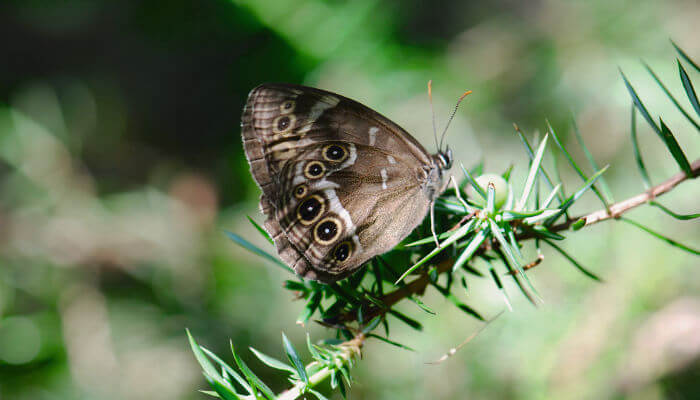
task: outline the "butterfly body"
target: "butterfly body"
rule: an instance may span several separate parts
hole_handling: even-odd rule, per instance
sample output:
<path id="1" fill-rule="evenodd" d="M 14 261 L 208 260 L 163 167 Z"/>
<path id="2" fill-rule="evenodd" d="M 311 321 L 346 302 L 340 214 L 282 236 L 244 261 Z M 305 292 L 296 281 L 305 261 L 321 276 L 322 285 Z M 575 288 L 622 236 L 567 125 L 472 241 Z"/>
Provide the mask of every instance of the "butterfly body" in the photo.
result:
<path id="1" fill-rule="evenodd" d="M 431 155 L 408 133 L 390 120 L 357 102 L 333 93 L 308 87 L 286 84 L 264 84 L 251 91 L 244 109 L 241 126 L 245 151 L 254 178 L 262 190 L 260 208 L 267 218 L 264 225 L 274 240 L 280 257 L 301 276 L 325 282 L 333 282 L 353 273 L 372 257 L 390 250 L 411 232 L 424 218 L 434 200 L 446 187 L 445 171 L 452 165 L 449 151 Z"/>

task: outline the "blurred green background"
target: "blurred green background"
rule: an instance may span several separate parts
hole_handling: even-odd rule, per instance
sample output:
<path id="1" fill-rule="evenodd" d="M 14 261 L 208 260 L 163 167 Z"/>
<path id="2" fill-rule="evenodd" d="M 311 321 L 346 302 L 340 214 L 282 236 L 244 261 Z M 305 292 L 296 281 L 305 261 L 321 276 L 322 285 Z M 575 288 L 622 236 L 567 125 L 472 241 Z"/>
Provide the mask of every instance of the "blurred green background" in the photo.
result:
<path id="1" fill-rule="evenodd" d="M 435 1 L 321 0 L 17 1 L 0 2 L 0 399 L 201 399 L 206 386 L 183 333 L 188 326 L 200 342 L 229 360 L 228 341 L 282 358 L 281 330 L 301 347 L 307 330 L 317 340 L 330 335 L 323 327 L 294 325 L 302 306 L 280 287 L 287 277 L 282 270 L 234 245 L 221 232 L 226 228 L 269 248 L 246 220 L 247 214 L 260 222 L 258 195 L 241 147 L 239 116 L 248 91 L 261 82 L 282 81 L 318 86 L 357 99 L 405 127 L 432 150 L 431 121 L 425 82 L 432 78 L 438 119 L 444 122 L 455 100 L 465 89 L 472 89 L 447 137 L 459 161 L 471 166 L 483 159 L 487 171 L 500 172 L 513 162 L 520 177 L 528 161 L 510 125 L 514 121 L 530 134 L 545 127 L 545 117 L 572 144 L 570 117 L 574 115 L 600 165 L 612 164 L 606 176 L 618 200 L 643 191 L 628 138 L 630 101 L 617 70 L 621 66 L 655 115 L 662 114 L 692 161 L 700 155 L 700 138 L 661 93 L 638 60 L 646 60 L 686 106 L 669 38 L 700 61 L 700 4 L 696 1 Z M 398 308 L 426 324 L 420 335 L 395 323 L 391 337 L 416 349 L 415 354 L 370 340 L 355 371 L 350 399 L 459 399 L 700 398 L 700 279 L 698 260 L 624 223 L 606 222 L 578 232 L 563 246 L 606 281 L 601 285 L 585 278 L 551 249 L 530 276 L 546 303 L 536 310 L 516 293 L 513 307 L 453 358 L 439 365 L 427 365 L 481 326 L 431 292 L 423 300 L 439 313 L 432 318 L 410 303 Z M 700 242 L 698 222 L 679 222 L 655 209 L 633 210 L 631 217 L 697 249 Z M 640 121 L 641 144 L 656 184 L 678 170 L 656 136 Z M 470 281 L 469 303 L 488 317 L 505 308 L 500 294 L 488 279 Z M 698 182 L 686 182 L 661 200 L 678 213 L 698 212 Z M 285 381 L 244 352 L 240 353 L 276 391 L 285 388 Z M 589 194 L 575 209 L 576 214 L 600 208 Z M 569 170 L 563 178 L 569 190 L 581 183 Z"/>

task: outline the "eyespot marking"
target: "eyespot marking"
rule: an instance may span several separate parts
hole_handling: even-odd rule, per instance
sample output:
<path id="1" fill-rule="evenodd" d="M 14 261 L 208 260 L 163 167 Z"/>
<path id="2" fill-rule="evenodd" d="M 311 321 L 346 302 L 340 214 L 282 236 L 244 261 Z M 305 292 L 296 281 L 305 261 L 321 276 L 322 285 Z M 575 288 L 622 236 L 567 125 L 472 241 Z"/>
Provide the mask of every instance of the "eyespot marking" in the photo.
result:
<path id="1" fill-rule="evenodd" d="M 348 259 L 352 254 L 352 244 L 349 240 L 345 240 L 339 244 L 335 247 L 332 253 L 335 260 L 339 262 L 342 262 Z"/>
<path id="2" fill-rule="evenodd" d="M 370 146 L 374 146 L 376 141 L 376 135 L 379 130 L 379 128 L 375 127 L 370 127 L 369 130 L 369 142 Z"/>
<path id="3" fill-rule="evenodd" d="M 322 176 L 326 171 L 326 167 L 322 162 L 318 161 L 311 161 L 305 166 L 304 171 L 304 176 L 309 179 L 316 179 Z"/>
<path id="4" fill-rule="evenodd" d="M 288 100 L 283 102 L 280 106 L 280 113 L 284 115 L 284 114 L 288 114 L 294 111 L 296 103 L 292 100 Z"/>
<path id="5" fill-rule="evenodd" d="M 313 195 L 301 202 L 297 208 L 297 219 L 304 225 L 310 225 L 316 222 L 321 216 L 325 210 L 325 203 L 323 198 L 318 195 Z"/>
<path id="6" fill-rule="evenodd" d="M 387 172 L 385 168 L 383 168 L 380 170 L 380 174 L 382 179 L 382 189 L 387 189 L 387 184 L 388 176 Z"/>
<path id="7" fill-rule="evenodd" d="M 294 196 L 298 199 L 305 197 L 308 191 L 308 189 L 306 185 L 302 184 L 298 185 L 294 188 Z"/>
<path id="8" fill-rule="evenodd" d="M 325 146 L 322 153 L 324 158 L 329 161 L 336 162 L 343 162 L 348 157 L 348 153 L 342 146 L 335 144 Z"/>
<path id="9" fill-rule="evenodd" d="M 295 125 L 296 121 L 296 117 L 292 114 L 282 115 L 277 117 L 273 122 L 272 126 L 272 130 L 274 134 L 280 134 L 285 135 L 291 133 Z"/>
<path id="10" fill-rule="evenodd" d="M 317 224 L 314 229 L 314 237 L 317 242 L 323 245 L 327 245 L 332 243 L 339 237 L 342 232 L 342 223 L 338 218 L 334 217 L 326 217 Z"/>

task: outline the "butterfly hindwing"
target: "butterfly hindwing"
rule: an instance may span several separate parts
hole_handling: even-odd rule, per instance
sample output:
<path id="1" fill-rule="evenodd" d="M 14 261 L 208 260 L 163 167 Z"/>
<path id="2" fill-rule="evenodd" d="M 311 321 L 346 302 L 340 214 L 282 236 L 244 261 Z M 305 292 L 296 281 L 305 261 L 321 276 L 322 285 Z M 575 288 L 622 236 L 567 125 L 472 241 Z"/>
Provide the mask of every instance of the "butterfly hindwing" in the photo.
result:
<path id="1" fill-rule="evenodd" d="M 335 94 L 315 89 L 283 84 L 270 84 L 255 88 L 249 96 L 242 119 L 244 145 L 253 175 L 263 191 L 260 207 L 267 217 L 265 227 L 273 237 L 281 258 L 299 274 L 308 278 L 329 282 L 337 280 L 352 273 L 370 258 L 391 249 L 421 222 L 432 200 L 430 192 L 424 189 L 429 177 L 436 169 L 432 158 L 414 138 L 386 118 L 356 102 Z"/>

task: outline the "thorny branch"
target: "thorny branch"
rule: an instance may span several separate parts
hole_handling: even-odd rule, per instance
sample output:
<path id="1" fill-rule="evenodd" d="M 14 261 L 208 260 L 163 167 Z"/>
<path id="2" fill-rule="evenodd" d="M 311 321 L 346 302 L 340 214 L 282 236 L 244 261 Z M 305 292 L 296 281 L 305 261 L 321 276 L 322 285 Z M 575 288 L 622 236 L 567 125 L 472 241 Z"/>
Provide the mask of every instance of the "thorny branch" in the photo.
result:
<path id="1" fill-rule="evenodd" d="M 598 210 L 582 216 L 570 218 L 563 222 L 551 227 L 549 231 L 558 232 L 568 229 L 575 222 L 579 220 L 585 220 L 585 227 L 612 218 L 616 218 L 636 207 L 651 201 L 668 192 L 687 179 L 694 179 L 700 175 L 700 158 L 691 164 L 691 177 L 683 172 L 679 172 L 660 184 L 655 186 L 644 192 L 611 205 L 606 209 Z M 380 299 L 385 307 L 371 305 L 368 309 L 364 309 L 364 318 L 368 320 L 384 313 L 395 304 L 411 295 L 423 293 L 430 281 L 428 273 L 423 273 L 418 278 L 394 291 L 387 294 Z M 336 317 L 332 322 L 339 323 L 345 323 L 355 321 L 358 314 L 352 310 Z M 437 263 L 436 267 L 439 274 L 450 270 L 455 260 L 450 258 Z M 489 249 L 497 247 L 498 243 L 489 243 L 485 242 L 474 255 L 482 254 Z M 527 232 L 519 235 L 518 239 L 530 239 L 535 237 L 532 233 Z"/>

